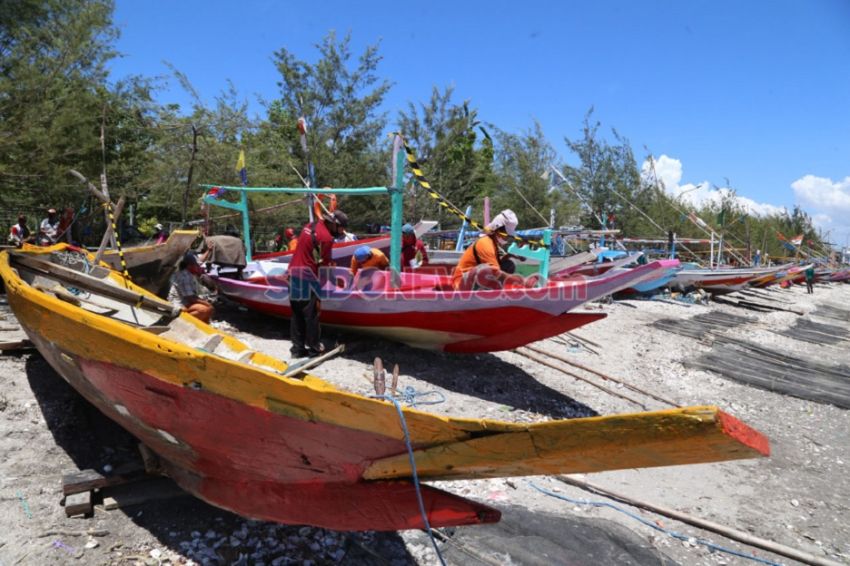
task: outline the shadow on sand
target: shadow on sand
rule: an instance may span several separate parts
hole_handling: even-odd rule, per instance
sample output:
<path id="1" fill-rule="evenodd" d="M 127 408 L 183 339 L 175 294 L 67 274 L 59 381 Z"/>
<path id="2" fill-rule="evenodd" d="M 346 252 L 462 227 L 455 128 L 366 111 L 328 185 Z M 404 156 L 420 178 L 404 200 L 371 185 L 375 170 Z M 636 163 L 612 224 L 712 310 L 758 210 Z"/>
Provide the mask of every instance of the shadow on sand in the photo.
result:
<path id="1" fill-rule="evenodd" d="M 419 349 L 361 334 L 344 333 L 335 329 L 323 328 L 323 340 L 327 346 L 336 342 L 346 343 L 347 349 L 340 357 L 371 365 L 376 357 L 381 357 L 385 367 L 391 368 L 393 364 L 399 364 L 402 373 L 452 392 L 475 397 L 494 403 L 555 418 L 575 418 L 597 416 L 597 411 L 541 383 L 524 370 L 492 354 L 453 354 Z M 264 315 L 241 308 L 229 301 L 219 301 L 216 306 L 216 319 L 225 321 L 237 330 L 270 339 L 289 338 L 289 321 Z M 285 360 L 289 352 L 280 352 Z"/>

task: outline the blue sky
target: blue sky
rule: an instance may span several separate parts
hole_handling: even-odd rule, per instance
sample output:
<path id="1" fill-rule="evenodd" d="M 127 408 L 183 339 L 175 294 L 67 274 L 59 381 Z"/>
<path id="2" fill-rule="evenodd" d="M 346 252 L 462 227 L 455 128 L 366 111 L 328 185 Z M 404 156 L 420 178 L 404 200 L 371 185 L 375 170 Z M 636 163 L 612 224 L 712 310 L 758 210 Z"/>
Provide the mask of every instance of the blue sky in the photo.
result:
<path id="1" fill-rule="evenodd" d="M 647 0 L 600 0 L 584 2 L 362 2 L 328 1 L 314 2 L 190 0 L 116 0 L 115 21 L 123 35 L 116 46 L 123 56 L 111 65 L 114 80 L 129 74 L 168 76 L 167 61 L 186 74 L 202 97 L 209 102 L 232 81 L 258 114 L 263 110 L 256 98 L 277 98 L 279 75 L 271 62 L 273 53 L 283 47 L 308 62 L 317 59 L 316 44 L 331 30 L 351 34 L 354 54 L 379 41 L 383 59 L 378 72 L 394 84 L 384 104 L 391 121 L 410 102 L 425 102 L 434 86 L 454 85 L 456 100 L 470 99 L 482 119 L 509 131 L 521 132 L 539 121 L 550 141 L 568 162 L 574 162 L 562 139 L 580 137 L 583 115 L 592 106 L 607 132 L 613 127 L 630 141 L 639 159 L 651 152 L 668 189 L 695 200 L 714 199 L 712 186 L 726 187 L 726 178 L 755 213 L 801 204 L 837 244 L 844 245 L 850 236 L 850 2 L 843 0 Z M 174 84 L 160 93 L 160 101 L 188 105 L 190 99 Z"/>

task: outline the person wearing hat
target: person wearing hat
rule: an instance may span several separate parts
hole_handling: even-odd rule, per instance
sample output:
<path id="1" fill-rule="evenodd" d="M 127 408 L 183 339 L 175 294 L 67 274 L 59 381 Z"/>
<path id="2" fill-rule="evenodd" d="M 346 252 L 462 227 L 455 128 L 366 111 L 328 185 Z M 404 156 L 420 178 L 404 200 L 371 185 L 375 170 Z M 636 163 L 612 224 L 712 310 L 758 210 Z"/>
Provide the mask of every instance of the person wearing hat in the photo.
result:
<path id="1" fill-rule="evenodd" d="M 163 224 L 157 223 L 154 227 L 155 232 L 152 237 L 155 244 L 162 244 L 166 242 L 169 236 L 168 232 L 164 228 Z"/>
<path id="2" fill-rule="evenodd" d="M 504 262 L 506 253 L 502 252 L 501 247 L 507 244 L 508 237 L 515 234 L 518 223 L 515 213 L 508 208 L 498 214 L 484 229 L 484 233 L 470 246 L 466 249 L 454 271 L 452 278 L 452 285 L 455 290 L 470 290 L 478 288 L 500 288 L 508 277 L 511 270 Z"/>
<path id="3" fill-rule="evenodd" d="M 173 284 L 184 311 L 206 323 L 210 322 L 214 310 L 212 304 L 205 300 L 200 298 L 198 290 L 198 279 L 203 274 L 203 270 L 193 252 L 188 251 L 178 265 L 178 272 L 174 277 Z"/>
<path id="4" fill-rule="evenodd" d="M 297 245 L 288 269 L 290 301 L 292 312 L 290 323 L 291 354 L 293 358 L 314 357 L 319 355 L 322 351 L 319 315 L 319 297 L 323 279 L 326 275 L 324 268 L 333 267 L 332 248 L 334 239 L 343 233 L 348 224 L 348 217 L 340 210 L 336 210 L 331 213 L 322 214 L 321 220 L 316 220 L 304 226 L 297 241 Z"/>
<path id="5" fill-rule="evenodd" d="M 55 208 L 51 208 L 47 210 L 48 217 L 42 220 L 39 230 L 40 238 L 44 243 L 46 245 L 51 245 L 57 242 L 59 234 L 59 218 Z"/>
<path id="6" fill-rule="evenodd" d="M 365 244 L 356 249 L 352 258 L 350 268 L 352 276 L 355 276 L 360 269 L 369 269 L 386 270 L 389 266 L 389 261 L 385 254 L 378 248 L 371 248 Z"/>
<path id="7" fill-rule="evenodd" d="M 416 237 L 415 228 L 408 223 L 403 225 L 402 230 L 402 239 L 401 258 L 402 270 L 406 267 L 417 267 L 421 265 L 427 265 L 429 261 L 427 249 L 424 243 Z"/>

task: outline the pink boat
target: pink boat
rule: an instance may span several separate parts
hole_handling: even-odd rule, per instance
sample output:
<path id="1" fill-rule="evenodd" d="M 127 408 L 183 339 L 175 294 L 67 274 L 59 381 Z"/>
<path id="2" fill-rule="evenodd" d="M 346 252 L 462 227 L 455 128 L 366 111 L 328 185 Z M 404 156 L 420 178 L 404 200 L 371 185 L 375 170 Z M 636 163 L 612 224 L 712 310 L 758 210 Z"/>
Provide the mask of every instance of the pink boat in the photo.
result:
<path id="1" fill-rule="evenodd" d="M 507 350 L 562 333 L 605 317 L 603 312 L 570 312 L 585 303 L 611 294 L 657 276 L 668 267 L 670 260 L 649 263 L 632 270 L 588 278 L 577 278 L 567 281 L 551 281 L 543 287 L 531 288 L 520 286 L 491 290 L 457 291 L 452 289 L 449 277 L 414 273 L 402 273 L 399 288 L 389 287 L 389 272 L 374 272 L 352 282 L 348 270 L 336 268 L 334 272 L 340 282 L 346 282 L 340 287 L 325 286 L 321 302 L 322 324 L 346 330 L 371 334 L 416 347 L 451 352 L 474 353 Z M 285 277 L 286 265 L 256 261 L 253 272 L 246 272 L 247 281 L 218 278 L 219 291 L 229 298 L 262 313 L 284 317 L 290 317 L 289 290 Z"/>

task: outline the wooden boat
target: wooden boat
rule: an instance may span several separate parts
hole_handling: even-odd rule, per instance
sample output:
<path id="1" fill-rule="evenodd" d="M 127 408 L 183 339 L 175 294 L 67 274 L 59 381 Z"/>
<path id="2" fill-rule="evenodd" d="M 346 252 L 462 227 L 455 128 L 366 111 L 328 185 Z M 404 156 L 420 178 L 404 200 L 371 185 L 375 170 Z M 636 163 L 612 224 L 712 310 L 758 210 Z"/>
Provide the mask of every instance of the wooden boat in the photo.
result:
<path id="1" fill-rule="evenodd" d="M 560 271 L 555 277 L 560 279 L 564 279 L 575 276 L 580 276 L 591 277 L 601 275 L 611 270 L 627 266 L 636 262 L 643 253 L 639 252 L 638 253 L 626 254 L 607 261 L 600 260 L 593 262 L 581 264 L 575 264 L 567 268 Z"/>
<path id="2" fill-rule="evenodd" d="M 336 268 L 337 280 L 344 282 L 340 287 L 326 286 L 321 300 L 322 324 L 356 332 L 372 334 L 416 347 L 463 353 L 490 352 L 514 348 L 571 330 L 604 317 L 604 312 L 571 312 L 583 304 L 656 276 L 667 267 L 660 262 L 653 262 L 628 271 L 591 278 L 578 277 L 565 281 L 552 281 L 540 288 L 513 287 L 505 289 L 462 291 L 453 290 L 448 277 L 402 272 L 400 288 L 394 290 L 390 285 L 389 272 L 373 272 L 370 278 L 352 280 L 348 270 Z M 285 278 L 285 265 L 256 262 L 253 266 L 256 271 L 244 273 L 247 280 L 241 281 L 221 277 L 217 279 L 218 291 L 231 299 L 263 313 L 288 318 L 291 314 L 288 283 Z"/>
<path id="3" fill-rule="evenodd" d="M 418 273 L 429 273 L 439 275 L 451 275 L 462 256 L 463 251 L 447 250 L 429 250 L 429 265 L 411 270 Z M 597 254 L 592 250 L 564 256 L 551 256 L 548 271 L 549 277 L 555 278 L 566 274 L 569 270 L 574 269 L 597 259 Z M 516 262 L 517 273 L 524 275 L 529 275 L 536 272 L 539 266 L 538 262 L 532 259 Z"/>
<path id="4" fill-rule="evenodd" d="M 748 285 L 752 287 L 766 288 L 776 283 L 778 279 L 782 277 L 785 274 L 786 270 L 792 266 L 792 264 L 786 264 L 778 266 L 773 266 L 772 271 L 760 276 L 754 278 L 748 282 Z"/>
<path id="5" fill-rule="evenodd" d="M 700 288 L 715 294 L 722 294 L 729 293 L 743 289 L 754 279 L 774 272 L 776 268 L 739 268 L 705 269 L 701 268 L 695 264 L 683 264 L 683 269 L 670 281 L 669 286 L 684 291 L 696 288 Z"/>
<path id="6" fill-rule="evenodd" d="M 285 377 L 286 363 L 249 349 L 245 344 L 191 317 L 111 271 L 96 266 L 85 273 L 85 262 L 68 260 L 67 247 L 0 254 L 0 276 L 6 283 L 9 303 L 25 332 L 52 367 L 91 403 L 146 444 L 160 457 L 163 468 L 181 487 L 209 503 L 250 518 L 344 530 L 397 530 L 423 527 L 407 446 L 422 480 L 462 479 L 578 472 L 723 461 L 768 455 L 768 439 L 718 408 L 709 406 L 528 424 L 439 416 L 408 408 L 399 409 L 389 402 L 343 391 L 315 376 Z M 424 484 L 420 491 L 431 527 L 495 522 L 500 518 L 499 510 Z M 409 446 L 400 419 L 400 412 L 409 432 Z"/>
<path id="7" fill-rule="evenodd" d="M 655 277 L 636 284 L 622 291 L 623 294 L 650 294 L 656 292 L 669 284 L 682 268 L 679 260 L 661 260 L 660 262 L 664 269 Z M 629 268 L 616 268 L 620 270 Z"/>
<path id="8" fill-rule="evenodd" d="M 197 230 L 176 230 L 170 234 L 166 242 L 159 244 L 128 247 L 122 250 L 129 274 L 133 282 L 161 297 L 166 297 L 169 291 L 171 278 L 175 271 L 180 260 L 200 234 Z M 103 255 L 102 259 L 114 270 L 121 271 L 122 266 L 118 250 L 108 250 Z"/>

